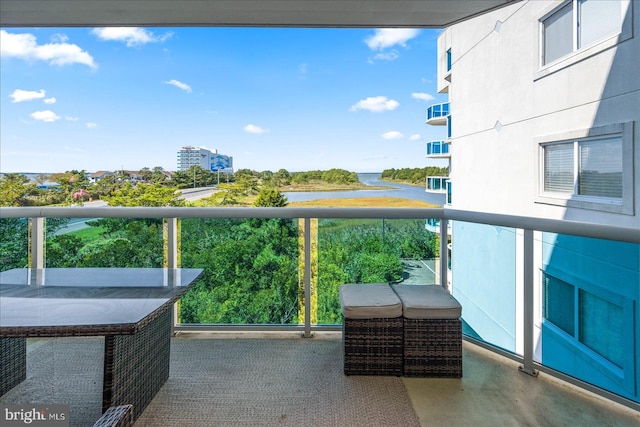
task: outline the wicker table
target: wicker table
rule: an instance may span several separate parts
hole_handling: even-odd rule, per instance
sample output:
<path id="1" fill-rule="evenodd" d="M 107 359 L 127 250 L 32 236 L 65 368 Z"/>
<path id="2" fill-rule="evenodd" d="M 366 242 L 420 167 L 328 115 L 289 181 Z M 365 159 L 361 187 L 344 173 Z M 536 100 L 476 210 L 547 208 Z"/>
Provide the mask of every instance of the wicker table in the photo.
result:
<path id="1" fill-rule="evenodd" d="M 133 404 L 134 411 L 133 418 L 137 418 L 168 378 L 169 368 L 170 340 L 172 327 L 172 306 L 202 274 L 202 269 L 104 268 L 49 268 L 45 269 L 15 269 L 0 273 L 0 396 L 26 379 L 26 337 L 104 336 L 103 412 L 111 406 Z"/>

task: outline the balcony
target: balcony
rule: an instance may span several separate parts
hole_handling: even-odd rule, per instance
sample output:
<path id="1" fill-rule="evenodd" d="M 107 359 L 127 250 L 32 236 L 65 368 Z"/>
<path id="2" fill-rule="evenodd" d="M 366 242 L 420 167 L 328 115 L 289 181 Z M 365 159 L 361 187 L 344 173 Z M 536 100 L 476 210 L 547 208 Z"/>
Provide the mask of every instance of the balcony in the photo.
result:
<path id="1" fill-rule="evenodd" d="M 628 245 L 637 252 L 640 231 L 619 227 L 441 209 L 191 208 L 2 208 L 0 222 L 29 219 L 22 238 L 30 243 L 29 266 L 43 266 L 53 258 L 56 248 L 45 235 L 45 218 L 124 218 L 128 227 L 141 218 L 153 233 L 146 234 L 135 225 L 135 236 L 158 239 L 157 250 L 149 254 L 161 266 L 205 267 L 207 280 L 222 278 L 224 283 L 242 274 L 242 263 L 260 264 L 259 289 L 238 288 L 226 305 L 239 307 L 239 313 L 261 298 L 264 281 L 281 283 L 287 276 L 271 276 L 272 267 L 291 259 L 293 300 L 269 299 L 275 313 L 278 306 L 295 315 L 286 318 L 212 321 L 205 317 L 227 308 L 209 306 L 205 291 L 183 298 L 177 310 L 170 379 L 139 420 L 137 425 L 157 425 L 162 420 L 193 420 L 193 424 L 213 415 L 239 425 L 251 425 L 257 420 L 277 420 L 270 424 L 320 425 L 320 418 L 333 425 L 372 424 L 364 416 L 380 409 L 373 406 L 356 413 L 356 420 L 339 418 L 352 411 L 344 406 L 348 395 L 373 402 L 390 389 L 401 393 L 387 400 L 383 410 L 406 412 L 408 402 L 417 416 L 412 425 L 557 425 L 564 424 L 617 426 L 636 425 L 640 419 L 638 402 L 603 384 L 595 385 L 574 372 L 578 358 L 564 361 L 560 367 L 550 354 L 537 352 L 542 343 L 552 343 L 544 331 L 550 321 L 536 318 L 541 312 L 535 265 L 537 244 L 548 245 L 548 234 L 601 241 L 605 246 Z M 381 252 L 399 249 L 397 237 L 408 233 L 435 244 L 438 254 L 405 264 L 401 280 L 410 283 L 449 283 L 449 256 L 447 239 L 437 239 L 423 227 L 427 219 L 437 219 L 442 237 L 453 220 L 451 267 L 456 280 L 450 281 L 453 294 L 462 301 L 465 326 L 464 375 L 461 380 L 401 378 L 344 377 L 341 372 L 341 320 L 326 309 L 338 303 L 326 280 L 342 273 L 323 264 L 336 246 L 335 233 L 358 227 L 350 236 L 358 253 L 368 245 Z M 487 252 L 480 268 L 459 263 L 462 255 L 482 239 L 501 238 L 506 234 L 523 247 L 506 256 L 504 251 Z M 95 409 L 85 407 L 93 398 L 93 381 L 75 381 L 88 391 L 76 392 L 74 388 L 52 385 L 58 396 L 66 396 L 89 419 L 96 419 L 101 405 L 97 395 Z M 277 259 L 271 257 L 277 243 L 263 233 L 287 226 L 294 232 L 290 240 L 300 248 Z M 488 271 L 517 270 L 524 279 L 503 283 L 489 275 L 490 285 L 481 282 Z M 22 387 L 37 387 L 41 380 L 31 378 L 0 398 L 0 404 L 28 394 Z M 245 258 L 243 246 L 256 246 L 259 242 L 247 234 L 256 225 L 266 226 L 259 233 L 265 248 L 256 247 L 260 256 Z M 63 345 L 45 352 L 43 365 L 75 356 Z M 229 254 L 237 254 L 237 266 L 220 265 L 220 255 L 208 247 L 222 242 Z M 509 305 L 497 304 L 494 313 L 485 310 L 488 321 L 474 313 L 488 301 L 502 302 L 506 295 Z M 185 306 L 200 307 L 205 320 L 196 323 L 185 318 Z M 30 340 L 30 351 L 35 355 L 58 340 Z M 492 322 L 501 320 L 515 334 L 505 341 L 498 335 L 504 331 Z M 100 352 L 100 346 L 87 339 L 74 348 Z M 635 347 L 636 335 L 624 335 L 621 345 Z M 86 367 L 71 365 L 79 372 L 100 370 L 100 363 Z M 460 288 L 466 276 L 471 277 L 476 287 Z M 631 287 L 640 288 L 639 277 L 630 276 Z M 599 309 L 592 300 L 579 311 Z M 584 350 L 589 357 L 603 359 L 593 351 Z M 114 259 L 114 263 L 127 263 L 130 259 Z M 285 358 L 283 348 L 294 352 Z M 41 398 L 34 389 L 33 402 Z M 58 372 L 58 381 L 69 380 Z M 315 401 L 311 407 L 300 402 Z M 398 425 L 382 421 L 378 425 Z"/>
<path id="2" fill-rule="evenodd" d="M 442 103 L 430 106 L 427 110 L 427 114 L 426 123 L 430 125 L 447 125 L 447 117 L 449 114 L 449 103 Z"/>
<path id="3" fill-rule="evenodd" d="M 447 184 L 449 181 L 449 177 L 435 176 L 426 176 L 426 187 L 425 191 L 432 193 L 440 193 L 447 194 Z"/>
<path id="4" fill-rule="evenodd" d="M 450 157 L 449 144 L 445 143 L 445 141 L 431 141 L 426 143 L 427 153 L 426 158 L 446 158 Z"/>

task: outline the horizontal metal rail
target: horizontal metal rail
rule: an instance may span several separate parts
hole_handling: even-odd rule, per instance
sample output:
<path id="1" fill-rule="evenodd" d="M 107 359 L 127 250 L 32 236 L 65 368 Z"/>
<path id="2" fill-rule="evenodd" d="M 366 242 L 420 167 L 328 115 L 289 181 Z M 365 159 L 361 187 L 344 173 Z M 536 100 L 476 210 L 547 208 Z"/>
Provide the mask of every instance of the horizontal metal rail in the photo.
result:
<path id="1" fill-rule="evenodd" d="M 23 218 L 54 217 L 85 218 L 89 217 L 102 218 L 289 218 L 348 218 L 371 219 L 421 219 L 434 218 L 470 222 L 498 226 L 526 229 L 625 242 L 640 243 L 640 228 L 624 227 L 606 224 L 589 223 L 569 220 L 541 218 L 459 210 L 444 208 L 285 208 L 232 207 L 226 208 L 162 207 L 1 207 L 0 218 Z"/>

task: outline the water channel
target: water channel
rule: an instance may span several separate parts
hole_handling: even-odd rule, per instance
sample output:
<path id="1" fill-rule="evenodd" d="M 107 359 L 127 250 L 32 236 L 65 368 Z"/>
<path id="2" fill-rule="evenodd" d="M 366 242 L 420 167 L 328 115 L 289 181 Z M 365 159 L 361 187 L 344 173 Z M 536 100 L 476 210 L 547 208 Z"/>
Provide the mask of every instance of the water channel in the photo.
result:
<path id="1" fill-rule="evenodd" d="M 358 176 L 359 180 L 364 184 L 372 186 L 382 186 L 390 188 L 383 190 L 361 190 L 339 191 L 315 192 L 283 192 L 289 202 L 298 202 L 322 199 L 345 198 L 370 197 L 388 197 L 403 198 L 422 201 L 442 206 L 445 202 L 446 196 L 444 193 L 431 193 L 425 192 L 425 186 L 415 186 L 386 182 L 380 179 L 381 173 L 360 173 Z"/>

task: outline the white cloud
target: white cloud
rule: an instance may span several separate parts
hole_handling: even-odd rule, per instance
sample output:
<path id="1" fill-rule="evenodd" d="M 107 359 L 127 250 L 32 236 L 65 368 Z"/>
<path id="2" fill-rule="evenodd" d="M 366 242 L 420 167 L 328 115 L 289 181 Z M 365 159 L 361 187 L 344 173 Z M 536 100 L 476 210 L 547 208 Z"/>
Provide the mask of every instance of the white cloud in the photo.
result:
<path id="1" fill-rule="evenodd" d="M 421 135 L 419 134 L 414 134 L 409 137 L 409 140 L 414 141 L 420 140 L 421 139 Z"/>
<path id="2" fill-rule="evenodd" d="M 356 111 L 360 109 L 367 110 L 374 112 L 378 112 L 389 111 L 396 109 L 400 104 L 396 100 L 391 100 L 384 96 L 378 96 L 374 97 L 369 97 L 363 100 L 358 101 L 356 104 L 350 107 L 350 111 Z"/>
<path id="3" fill-rule="evenodd" d="M 54 122 L 60 119 L 60 117 L 52 111 L 50 110 L 46 110 L 42 111 L 37 111 L 33 113 L 30 115 L 33 119 L 42 121 L 47 122 Z"/>
<path id="4" fill-rule="evenodd" d="M 371 50 L 381 50 L 396 45 L 400 45 L 406 48 L 406 42 L 419 34 L 419 30 L 414 29 L 385 28 L 387 29 L 376 29 L 375 34 L 364 40 Z"/>
<path id="5" fill-rule="evenodd" d="M 96 128 L 97 126 L 97 124 L 92 122 L 87 122 L 86 125 L 87 128 L 92 129 Z"/>
<path id="6" fill-rule="evenodd" d="M 400 139 L 404 138 L 404 135 L 401 133 L 397 131 L 389 131 L 391 132 L 387 132 L 381 135 L 382 137 L 383 138 L 389 140 L 396 139 Z"/>
<path id="7" fill-rule="evenodd" d="M 16 103 L 26 101 L 31 101 L 29 100 L 44 98 L 46 92 L 42 89 L 38 91 L 31 91 L 16 89 L 13 93 L 8 96 L 13 99 L 13 103 Z"/>
<path id="8" fill-rule="evenodd" d="M 152 32 L 143 28 L 135 27 L 109 27 L 107 28 L 97 28 L 92 30 L 92 34 L 96 35 L 99 39 L 109 41 L 120 41 L 126 43 L 126 47 L 132 47 L 154 42 L 163 42 L 174 34 L 170 32 L 158 37 Z"/>
<path id="9" fill-rule="evenodd" d="M 79 119 L 78 117 L 66 116 L 65 115 L 65 120 L 70 121 L 78 121 Z"/>
<path id="10" fill-rule="evenodd" d="M 4 30 L 0 30 L 0 56 L 5 57 L 14 57 L 28 61 L 39 60 L 46 61 L 51 65 L 57 65 L 61 66 L 78 63 L 86 65 L 94 69 L 97 67 L 92 56 L 77 45 L 64 42 L 54 41 L 50 43 L 39 45 L 35 36 L 28 33 L 17 34 L 8 32 Z M 67 40 L 62 35 L 58 35 L 54 40 Z"/>
<path id="11" fill-rule="evenodd" d="M 244 130 L 249 133 L 256 134 L 261 134 L 266 132 L 268 131 L 258 126 L 252 124 L 248 124 L 250 125 L 245 126 Z"/>
<path id="12" fill-rule="evenodd" d="M 427 93 L 412 93 L 412 98 L 420 100 L 429 101 L 436 99 L 431 95 Z"/>
<path id="13" fill-rule="evenodd" d="M 52 97 L 50 98 L 45 99 L 42 101 L 46 104 L 55 104 L 57 101 L 55 97 Z"/>
<path id="14" fill-rule="evenodd" d="M 174 79 L 170 80 L 162 83 L 167 84 L 175 86 L 189 93 L 193 92 L 192 91 L 191 87 L 189 85 Z"/>
<path id="15" fill-rule="evenodd" d="M 368 63 L 372 63 L 377 60 L 391 61 L 396 60 L 399 56 L 398 52 L 396 50 L 392 50 L 392 51 L 384 53 L 379 53 L 369 59 Z"/>
<path id="16" fill-rule="evenodd" d="M 50 37 L 51 42 L 56 43 L 64 43 L 68 42 L 69 38 L 66 34 L 57 33 Z"/>

